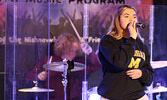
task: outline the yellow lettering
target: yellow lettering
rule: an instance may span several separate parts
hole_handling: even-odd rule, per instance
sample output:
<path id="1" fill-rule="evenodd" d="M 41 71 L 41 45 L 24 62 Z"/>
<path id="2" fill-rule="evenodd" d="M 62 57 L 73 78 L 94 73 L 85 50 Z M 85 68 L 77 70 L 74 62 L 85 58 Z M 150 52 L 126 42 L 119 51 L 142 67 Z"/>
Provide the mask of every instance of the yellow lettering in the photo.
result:
<path id="1" fill-rule="evenodd" d="M 145 53 L 141 51 L 137 50 L 135 50 L 135 54 L 134 55 L 135 57 L 139 57 L 143 58 L 144 61 L 145 59 Z"/>
<path id="2" fill-rule="evenodd" d="M 130 65 L 129 63 L 128 68 L 139 68 L 139 63 L 141 62 L 141 58 L 137 58 L 135 61 L 133 57 L 131 59 Z"/>

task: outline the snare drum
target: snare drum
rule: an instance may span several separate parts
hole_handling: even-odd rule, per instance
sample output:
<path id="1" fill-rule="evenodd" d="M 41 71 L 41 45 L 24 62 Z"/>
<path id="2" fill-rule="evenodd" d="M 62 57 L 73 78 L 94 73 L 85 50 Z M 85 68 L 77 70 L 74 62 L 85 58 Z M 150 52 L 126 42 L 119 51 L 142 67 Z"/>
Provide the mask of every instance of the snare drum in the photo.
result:
<path id="1" fill-rule="evenodd" d="M 98 95 L 97 91 L 97 87 L 98 86 L 94 87 L 88 90 L 87 95 L 88 93 L 88 100 L 101 100 L 101 96 L 99 95 Z"/>

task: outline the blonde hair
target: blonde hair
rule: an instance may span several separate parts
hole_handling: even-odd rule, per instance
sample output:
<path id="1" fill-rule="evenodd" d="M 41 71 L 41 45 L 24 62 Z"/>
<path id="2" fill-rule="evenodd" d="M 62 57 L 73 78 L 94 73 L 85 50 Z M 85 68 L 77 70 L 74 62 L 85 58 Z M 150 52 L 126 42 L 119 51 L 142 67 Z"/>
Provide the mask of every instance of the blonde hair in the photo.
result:
<path id="1" fill-rule="evenodd" d="M 124 11 L 127 9 L 133 9 L 136 13 L 136 9 L 134 7 L 127 5 L 123 5 L 118 8 L 117 9 L 115 13 L 113 25 L 112 23 L 112 30 L 107 34 L 109 34 L 118 40 L 122 38 L 123 36 L 123 29 L 121 28 L 120 21 L 120 16 L 123 12 Z"/>
<path id="2" fill-rule="evenodd" d="M 68 54 L 70 52 L 74 51 L 73 47 L 73 43 L 78 43 L 79 42 L 76 37 L 69 33 L 64 33 L 60 35 L 54 42 L 54 54 L 57 54 L 55 55 L 60 56 L 64 54 Z"/>

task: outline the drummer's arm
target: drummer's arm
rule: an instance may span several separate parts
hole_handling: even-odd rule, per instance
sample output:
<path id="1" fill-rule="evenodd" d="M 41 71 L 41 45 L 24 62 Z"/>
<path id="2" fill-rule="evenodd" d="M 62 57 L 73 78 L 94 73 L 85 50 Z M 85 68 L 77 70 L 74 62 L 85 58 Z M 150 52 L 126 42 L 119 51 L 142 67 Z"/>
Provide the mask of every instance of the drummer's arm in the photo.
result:
<path id="1" fill-rule="evenodd" d="M 48 71 L 43 71 L 38 74 L 38 79 L 41 81 L 45 81 L 46 80 L 48 75 L 47 72 Z"/>
<path id="2" fill-rule="evenodd" d="M 80 44 L 81 47 L 83 52 L 87 54 L 88 55 L 87 58 L 88 58 L 87 63 L 88 64 L 87 71 L 88 74 L 93 72 L 100 68 L 100 64 L 97 58 L 97 53 L 96 55 L 94 51 L 93 51 L 91 46 L 83 42 L 83 43 Z"/>
<path id="3" fill-rule="evenodd" d="M 46 70 L 43 68 L 43 63 L 44 65 L 47 61 L 47 57 L 45 57 L 39 61 L 35 66 L 35 67 L 32 68 L 27 74 L 25 78 L 27 81 L 31 81 L 36 80 L 36 75 L 38 75 L 42 72 Z"/>
<path id="4" fill-rule="evenodd" d="M 83 52 L 87 54 L 88 56 L 91 52 L 92 54 L 92 47 L 88 44 L 84 42 L 82 42 L 81 41 L 80 46 Z"/>
<path id="5" fill-rule="evenodd" d="M 97 57 L 97 53 L 96 55 L 95 52 L 91 52 L 87 57 L 87 74 L 88 74 L 92 73 L 100 68 L 100 63 Z"/>

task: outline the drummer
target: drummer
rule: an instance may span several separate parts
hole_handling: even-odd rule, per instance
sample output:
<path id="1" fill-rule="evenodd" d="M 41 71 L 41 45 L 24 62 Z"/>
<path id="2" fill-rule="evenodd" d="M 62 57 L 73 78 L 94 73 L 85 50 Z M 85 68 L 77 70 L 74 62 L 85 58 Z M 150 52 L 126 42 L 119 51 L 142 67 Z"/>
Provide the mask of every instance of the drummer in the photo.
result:
<path id="1" fill-rule="evenodd" d="M 49 77 L 49 87 L 50 89 L 54 89 L 55 91 L 50 93 L 49 96 L 49 100 L 64 100 L 64 88 L 62 82 L 63 77 L 62 76 L 62 72 L 54 71 L 49 71 L 49 76 L 48 74 L 46 70 L 46 69 L 43 68 L 43 65 L 48 63 L 48 62 L 52 63 L 53 62 L 59 62 L 64 60 L 65 59 L 83 64 L 85 63 L 84 53 L 85 53 L 88 55 L 87 60 L 87 74 L 91 73 L 96 70 L 101 67 L 100 66 L 97 56 L 93 51 L 92 53 L 92 49 L 88 44 L 82 43 L 80 43 L 76 37 L 69 33 L 63 33 L 65 34 L 61 34 L 54 43 L 54 56 L 53 54 L 50 58 L 50 61 L 48 61 L 48 56 L 46 56 L 38 62 L 34 68 L 27 74 L 26 79 L 30 81 L 35 80 L 35 73 L 36 67 L 38 70 L 38 74 L 37 76 L 40 82 L 43 83 L 43 87 L 41 88 L 47 88 L 48 86 L 48 75 Z M 82 71 L 75 71 L 71 73 L 71 84 L 70 88 L 71 100 L 81 100 L 82 94 L 82 82 L 84 79 L 84 70 L 80 70 Z"/>

